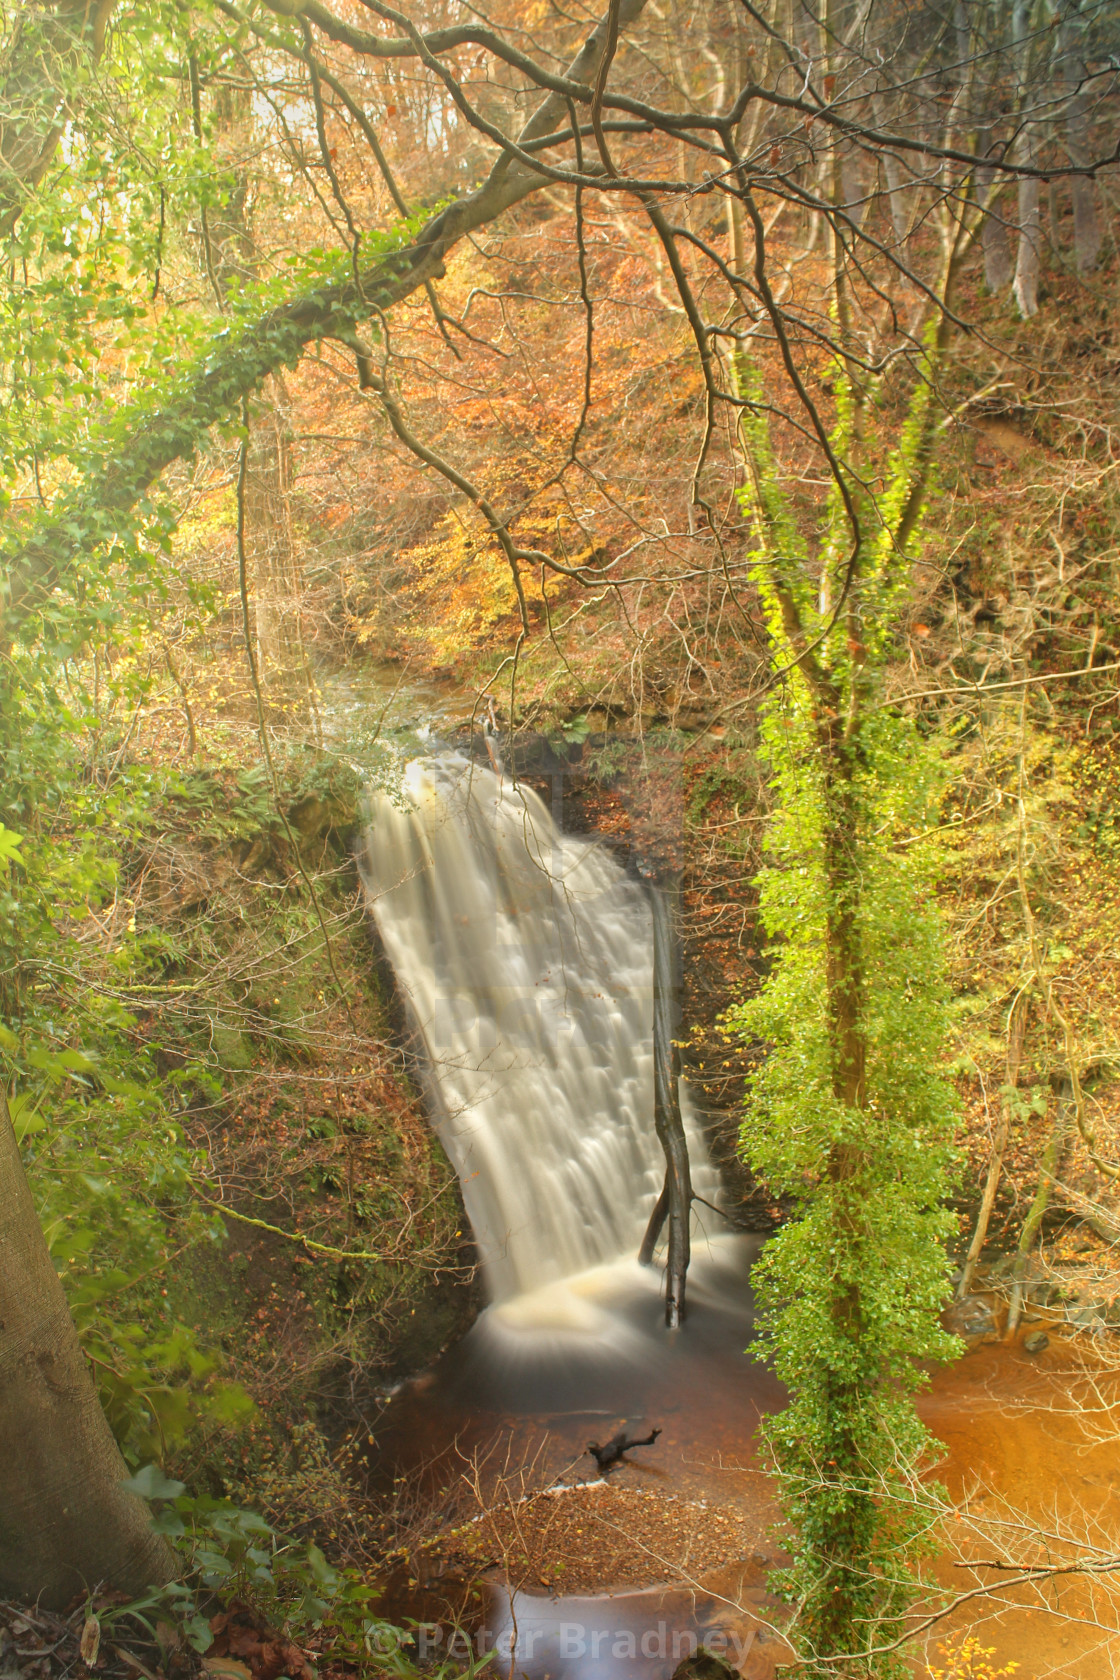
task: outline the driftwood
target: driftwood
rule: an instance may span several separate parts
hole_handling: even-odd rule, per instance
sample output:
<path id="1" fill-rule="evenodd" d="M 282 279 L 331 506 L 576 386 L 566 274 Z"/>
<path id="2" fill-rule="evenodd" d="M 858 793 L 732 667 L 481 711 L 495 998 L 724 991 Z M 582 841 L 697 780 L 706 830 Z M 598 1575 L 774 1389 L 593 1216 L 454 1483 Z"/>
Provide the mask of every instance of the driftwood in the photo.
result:
<path id="1" fill-rule="evenodd" d="M 669 1234 L 666 1273 L 666 1325 L 676 1329 L 684 1317 L 686 1277 L 690 1256 L 690 1213 L 692 1198 L 690 1165 L 679 1100 L 680 1059 L 676 1041 L 680 1015 L 680 993 L 679 874 L 654 881 L 650 890 L 653 925 L 653 1003 L 654 1123 L 666 1160 L 665 1183 L 648 1223 L 639 1254 L 641 1264 L 650 1264 L 663 1227 L 668 1218 Z"/>
<path id="2" fill-rule="evenodd" d="M 660 1428 L 654 1428 L 647 1436 L 638 1438 L 628 1438 L 622 1430 L 602 1446 L 596 1443 L 590 1443 L 587 1450 L 590 1455 L 595 1458 L 599 1470 L 605 1474 L 618 1465 L 623 1459 L 625 1453 L 635 1446 L 644 1446 L 653 1445 L 662 1432 Z"/>

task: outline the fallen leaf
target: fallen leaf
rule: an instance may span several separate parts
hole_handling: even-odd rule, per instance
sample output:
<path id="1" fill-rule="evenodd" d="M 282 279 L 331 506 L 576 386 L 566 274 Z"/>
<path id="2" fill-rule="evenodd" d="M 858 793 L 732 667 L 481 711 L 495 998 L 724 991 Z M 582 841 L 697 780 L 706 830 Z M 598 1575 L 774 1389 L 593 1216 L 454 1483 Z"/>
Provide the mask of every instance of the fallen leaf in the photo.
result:
<path id="1" fill-rule="evenodd" d="M 166 1657 L 168 1653 L 177 1649 L 182 1643 L 182 1637 L 180 1631 L 172 1624 L 164 1620 L 156 1620 L 155 1635 L 162 1655 Z"/>
<path id="2" fill-rule="evenodd" d="M 88 1616 L 84 1623 L 80 1639 L 79 1650 L 82 1661 L 89 1667 L 93 1667 L 97 1660 L 99 1651 L 101 1630 L 99 1620 L 94 1616 Z"/>

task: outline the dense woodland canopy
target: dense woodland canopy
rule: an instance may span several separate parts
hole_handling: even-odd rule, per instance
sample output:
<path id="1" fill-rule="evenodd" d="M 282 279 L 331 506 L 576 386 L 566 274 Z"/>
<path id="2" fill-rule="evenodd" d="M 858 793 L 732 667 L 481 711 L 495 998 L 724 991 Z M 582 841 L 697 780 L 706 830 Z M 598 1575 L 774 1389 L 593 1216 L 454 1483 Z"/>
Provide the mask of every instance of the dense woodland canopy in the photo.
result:
<path id="1" fill-rule="evenodd" d="M 365 784 L 394 785 L 393 729 L 450 713 L 509 754 L 568 764 L 580 815 L 679 892 L 685 971 L 680 1053 L 745 1214 L 778 1227 L 759 1269 L 767 1352 L 793 1399 L 765 1430 L 787 1517 L 789 1636 L 813 1673 L 897 1673 L 950 1515 L 911 1396 L 961 1345 L 938 1316 L 1000 1250 L 1011 1337 L 1026 1307 L 1047 1302 L 1094 1336 L 1070 1402 L 1108 1413 L 1118 1150 L 1118 704 L 1116 424 L 1120 15 L 1112 1 L 612 0 L 605 10 L 534 4 L 59 0 L 3 9 L 0 90 L 3 643 L 0 814 L 0 1051 L 36 1220 L 7 1126 L 0 1157 L 0 1425 L 33 1436 L 53 1404 L 25 1357 L 71 1360 L 54 1441 L 0 1467 L 0 1587 L 63 1604 L 83 1577 L 137 1590 L 193 1569 L 170 1595 L 205 1649 L 193 1588 L 222 1582 L 325 1623 L 360 1664 L 370 1581 L 401 1534 L 401 1512 L 367 1503 L 355 1457 L 381 1382 L 422 1365 L 477 1309 L 462 1204 L 423 1114 L 385 975 L 375 975 L 351 853 Z M 1029 1584 L 1066 1563 L 1103 1571 L 1093 1617 L 1115 1629 L 1107 1587 L 1120 1536 L 1038 1532 L 981 1534 Z M 119 1491 L 121 1451 L 176 1553 L 150 1539 L 142 1507 Z M 1070 1230 L 1090 1255 L 1062 1271 Z"/>

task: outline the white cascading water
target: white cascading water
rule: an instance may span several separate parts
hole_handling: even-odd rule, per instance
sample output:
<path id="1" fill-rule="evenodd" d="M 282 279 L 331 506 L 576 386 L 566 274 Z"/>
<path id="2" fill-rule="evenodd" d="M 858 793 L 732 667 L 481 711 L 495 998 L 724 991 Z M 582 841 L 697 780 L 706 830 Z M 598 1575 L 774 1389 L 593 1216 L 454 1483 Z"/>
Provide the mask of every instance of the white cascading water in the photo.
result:
<path id="1" fill-rule="evenodd" d="M 572 1282 L 635 1256 L 664 1175 L 664 1159 L 653 1125 L 651 919 L 646 896 L 601 845 L 562 834 L 536 792 L 454 753 L 411 762 L 401 804 L 381 793 L 370 796 L 362 873 L 370 908 L 424 1044 L 438 1131 L 457 1173 L 495 1303 L 534 1302 L 526 1320 L 571 1322 Z M 714 1198 L 715 1177 L 699 1134 L 685 1110 L 697 1192 Z"/>

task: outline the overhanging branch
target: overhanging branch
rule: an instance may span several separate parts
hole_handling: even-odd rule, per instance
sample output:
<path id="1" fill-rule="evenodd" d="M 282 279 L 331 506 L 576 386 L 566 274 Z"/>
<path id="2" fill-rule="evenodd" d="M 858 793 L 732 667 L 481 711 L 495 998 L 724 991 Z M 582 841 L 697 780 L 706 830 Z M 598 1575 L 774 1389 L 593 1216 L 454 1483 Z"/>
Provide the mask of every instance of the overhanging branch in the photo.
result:
<path id="1" fill-rule="evenodd" d="M 47 518 L 8 533 L 0 549 L 5 575 L 5 637 L 10 640 L 20 624 L 45 605 L 52 590 L 67 582 L 78 556 L 115 539 L 132 511 L 172 462 L 192 456 L 209 427 L 229 417 L 275 368 L 294 365 L 307 345 L 323 337 L 347 337 L 356 322 L 388 310 L 426 283 L 443 275 L 446 258 L 459 241 L 529 195 L 543 182 L 540 174 L 506 154 L 501 155 L 480 187 L 434 215 L 407 245 L 384 254 L 353 279 L 327 286 L 274 310 L 232 338 L 224 334 L 189 370 L 176 395 L 154 408 L 138 407 L 132 425 L 121 438 L 103 434 L 100 460 L 86 472 L 79 486 L 60 495 Z M 564 97 L 550 93 L 525 125 L 518 142 L 552 134 L 569 114 Z M 569 69 L 568 79 L 586 85 L 595 75 L 606 46 L 606 19 L 596 26 Z M 622 0 L 619 24 L 624 27 L 639 17 L 646 0 Z"/>

